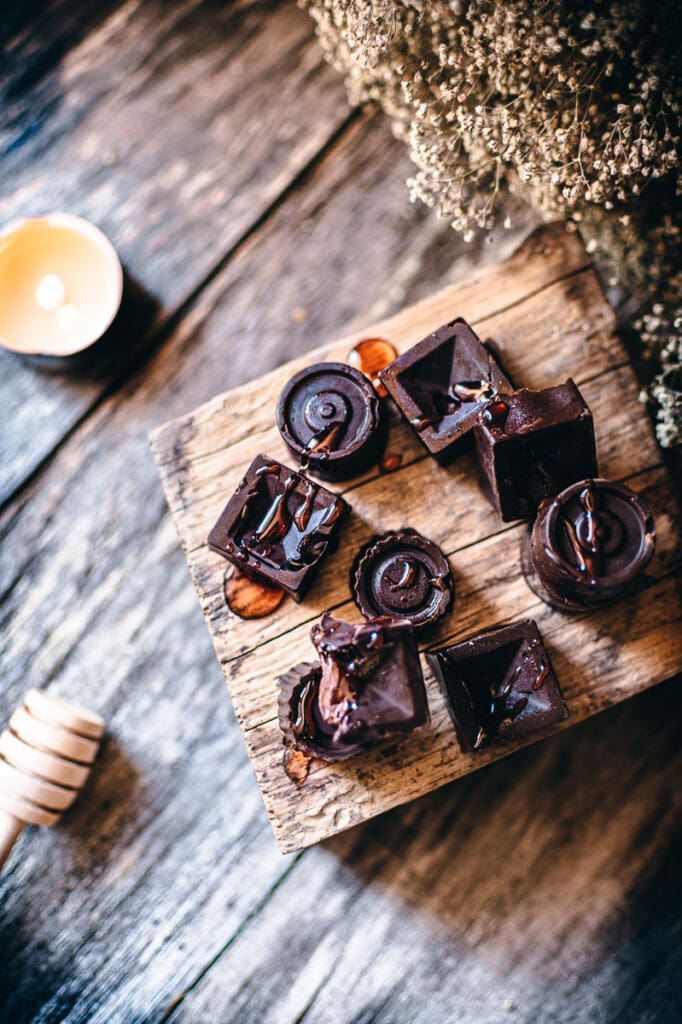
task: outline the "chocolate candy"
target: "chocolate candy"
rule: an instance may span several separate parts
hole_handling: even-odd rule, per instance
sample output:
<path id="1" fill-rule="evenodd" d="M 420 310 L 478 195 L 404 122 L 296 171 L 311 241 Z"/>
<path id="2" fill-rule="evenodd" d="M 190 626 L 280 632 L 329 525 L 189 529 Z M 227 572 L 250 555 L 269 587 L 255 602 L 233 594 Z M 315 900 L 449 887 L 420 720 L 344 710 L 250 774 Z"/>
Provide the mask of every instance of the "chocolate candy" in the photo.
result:
<path id="1" fill-rule="evenodd" d="M 280 726 L 287 744 L 302 752 L 327 761 L 342 761 L 379 744 L 403 735 L 428 722 L 428 710 L 419 657 L 412 629 L 407 622 L 383 619 L 357 625 L 346 623 L 325 614 L 320 623 L 311 629 L 311 637 L 320 657 L 320 664 L 299 664 L 281 676 L 278 706 Z"/>
<path id="2" fill-rule="evenodd" d="M 208 537 L 208 546 L 223 556 L 246 575 L 285 590 L 297 600 L 301 600 L 337 531 L 341 519 L 348 506 L 341 498 L 297 472 L 264 455 L 259 455 L 251 464 L 233 496 L 228 502 Z"/>
<path id="3" fill-rule="evenodd" d="M 655 530 L 651 513 L 642 499 L 626 486 L 603 479 L 586 479 L 571 485 L 553 499 L 542 503 L 531 532 L 524 544 L 522 563 L 529 586 L 546 602 L 566 611 L 577 611 L 610 603 L 626 592 L 651 559 L 655 545 Z"/>
<path id="4" fill-rule="evenodd" d="M 569 379 L 566 383 L 540 391 L 521 389 L 492 401 L 481 413 L 474 435 L 481 469 L 484 488 L 493 506 L 505 522 L 532 515 L 543 498 L 554 496 L 574 481 L 597 474 L 597 465 L 592 415 L 574 382 Z"/>
<path id="5" fill-rule="evenodd" d="M 283 388 L 277 404 L 277 424 L 285 443 L 298 456 L 321 478 L 331 480 L 346 479 L 361 472 L 379 459 L 385 440 L 385 424 L 379 400 L 369 380 L 359 370 L 342 363 L 318 363 L 304 369 L 292 377 Z"/>
<path id="6" fill-rule="evenodd" d="M 438 329 L 411 348 L 379 373 L 379 377 L 407 421 L 413 426 L 422 442 L 430 453 L 445 461 L 456 453 L 459 441 L 475 427 L 481 407 L 499 392 L 511 391 L 511 384 L 496 362 L 491 352 L 463 319 L 457 319 Z"/>
<path id="7" fill-rule="evenodd" d="M 487 630 L 457 643 L 427 653 L 426 657 L 443 690 L 462 751 L 469 753 L 511 740 L 520 740 L 536 730 L 565 719 L 568 712 L 537 626 L 533 619 Z"/>
<path id="8" fill-rule="evenodd" d="M 354 598 L 362 614 L 369 618 L 385 615 L 407 619 L 416 630 L 435 622 L 452 609 L 454 598 L 454 586 L 448 562 L 445 556 L 435 544 L 412 529 L 403 529 L 376 537 L 361 549 L 351 570 L 351 586 Z"/>

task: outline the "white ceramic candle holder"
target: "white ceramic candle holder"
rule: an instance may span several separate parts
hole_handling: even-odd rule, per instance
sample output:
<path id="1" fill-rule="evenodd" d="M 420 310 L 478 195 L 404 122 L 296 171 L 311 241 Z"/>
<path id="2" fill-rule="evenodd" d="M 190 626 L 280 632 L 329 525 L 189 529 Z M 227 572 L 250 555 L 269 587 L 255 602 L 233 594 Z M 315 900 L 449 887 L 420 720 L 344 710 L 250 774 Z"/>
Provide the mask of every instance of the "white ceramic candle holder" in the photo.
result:
<path id="1" fill-rule="evenodd" d="M 115 249 L 103 233 L 88 221 L 68 213 L 55 213 L 17 220 L 0 230 L 0 344 L 16 353 L 44 361 L 51 359 L 63 362 L 81 355 L 103 336 L 112 323 L 120 307 L 123 290 L 123 271 Z"/>

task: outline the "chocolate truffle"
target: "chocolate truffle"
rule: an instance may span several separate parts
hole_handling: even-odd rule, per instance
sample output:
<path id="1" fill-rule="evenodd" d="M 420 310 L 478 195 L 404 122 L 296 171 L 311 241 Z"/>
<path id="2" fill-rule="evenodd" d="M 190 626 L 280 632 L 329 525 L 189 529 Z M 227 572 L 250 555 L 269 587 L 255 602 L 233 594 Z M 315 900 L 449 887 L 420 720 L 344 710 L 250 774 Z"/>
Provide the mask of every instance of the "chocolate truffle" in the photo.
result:
<path id="1" fill-rule="evenodd" d="M 456 319 L 438 329 L 415 345 L 379 373 L 379 377 L 405 418 L 414 428 L 427 450 L 441 461 L 445 461 L 456 453 L 459 441 L 475 427 L 481 408 L 499 392 L 512 391 L 511 384 L 496 362 L 490 349 L 482 343 L 464 319 Z"/>
<path id="2" fill-rule="evenodd" d="M 532 515 L 543 498 L 554 496 L 574 481 L 597 474 L 596 453 L 592 415 L 574 382 L 569 379 L 566 383 L 539 391 L 520 389 L 489 404 L 482 412 L 474 433 L 484 489 L 492 505 L 505 522 Z"/>
<path id="3" fill-rule="evenodd" d="M 252 463 L 209 534 L 208 545 L 252 578 L 283 589 L 297 600 L 302 599 L 335 535 L 342 517 L 348 507 L 343 499 L 266 455 L 259 455 Z"/>
<path id="4" fill-rule="evenodd" d="M 407 619 L 416 630 L 432 624 L 452 609 L 454 598 L 454 586 L 448 562 L 440 548 L 414 530 L 405 528 L 374 538 L 360 550 L 351 571 L 351 586 L 354 598 L 362 614 L 369 618 L 385 615 Z"/>
<path id="5" fill-rule="evenodd" d="M 562 610 L 578 611 L 611 603 L 623 595 L 650 561 L 655 547 L 655 530 L 651 513 L 642 499 L 625 485 L 602 479 L 587 479 L 573 484 L 551 500 L 542 502 L 531 532 L 524 543 L 522 562 L 527 581 L 536 594 L 548 603 Z"/>
<path id="6" fill-rule="evenodd" d="M 318 363 L 304 369 L 292 377 L 283 388 L 277 404 L 277 424 L 283 439 L 290 449 L 305 462 L 316 475 L 328 480 L 346 479 L 363 471 L 379 459 L 386 437 L 385 423 L 379 399 L 370 382 L 360 371 L 344 363 Z"/>
<path id="7" fill-rule="evenodd" d="M 511 740 L 520 740 L 536 730 L 565 719 L 568 713 L 556 678 L 536 624 L 532 619 L 487 630 L 457 643 L 427 653 L 426 657 L 443 690 L 462 751 L 468 753 Z"/>
<path id="8" fill-rule="evenodd" d="M 320 659 L 319 665 L 299 664 L 281 677 L 278 707 L 280 724 L 286 743 L 307 754 L 328 761 L 340 761 L 425 725 L 429 720 L 426 696 L 418 653 L 412 629 L 407 622 L 387 618 L 352 626 L 326 614 L 310 633 Z"/>

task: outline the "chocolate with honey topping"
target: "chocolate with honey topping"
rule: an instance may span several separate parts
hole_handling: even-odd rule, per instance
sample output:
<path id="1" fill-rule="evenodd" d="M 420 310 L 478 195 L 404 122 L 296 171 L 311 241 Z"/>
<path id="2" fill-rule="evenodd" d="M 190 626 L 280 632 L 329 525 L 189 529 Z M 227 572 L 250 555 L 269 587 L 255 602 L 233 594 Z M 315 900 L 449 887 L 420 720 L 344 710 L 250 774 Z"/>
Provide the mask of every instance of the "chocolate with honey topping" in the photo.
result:
<path id="1" fill-rule="evenodd" d="M 368 618 L 384 615 L 397 616 L 408 620 L 415 630 L 430 625 L 452 610 L 454 599 L 454 586 L 448 561 L 438 546 L 412 529 L 389 532 L 373 539 L 359 551 L 351 571 L 351 586 L 354 598 L 361 612 Z"/>
<path id="2" fill-rule="evenodd" d="M 482 343 L 464 319 L 456 319 L 438 329 L 411 348 L 378 374 L 380 379 L 406 419 L 414 428 L 428 451 L 443 461 L 455 454 L 460 440 L 474 428 L 482 408 L 499 393 L 511 391 L 512 386 L 496 361 L 489 347 Z"/>
<path id="3" fill-rule="evenodd" d="M 481 411 L 479 422 L 474 432 L 484 488 L 493 506 L 505 522 L 531 515 L 544 498 L 553 496 L 574 481 L 597 474 L 597 465 L 592 415 L 576 385 L 569 379 L 566 383 L 538 391 L 523 388 L 498 398 Z"/>
<path id="4" fill-rule="evenodd" d="M 378 397 L 369 380 L 358 369 L 343 363 L 317 363 L 298 372 L 284 386 L 277 404 L 277 424 L 285 443 L 315 474 L 324 479 L 339 480 L 354 476 L 378 461 L 386 439 L 385 422 Z"/>
<path id="5" fill-rule="evenodd" d="M 542 503 L 531 532 L 524 544 L 522 563 L 529 585 L 543 600 L 563 610 L 577 611 L 612 603 L 626 592 L 651 559 L 655 544 L 655 530 L 651 513 L 642 499 L 625 485 L 602 479 L 586 479 L 573 484 L 551 500 Z"/>
<path id="6" fill-rule="evenodd" d="M 428 710 L 419 657 L 412 629 L 407 622 L 386 619 L 355 625 L 340 621 L 327 614 L 310 632 L 320 658 L 320 665 L 300 664 L 281 676 L 278 706 L 280 726 L 287 744 L 302 752 L 327 761 L 345 760 L 365 750 L 410 732 L 428 722 Z"/>
<path id="7" fill-rule="evenodd" d="M 443 690 L 454 723 L 461 749 L 468 753 L 511 740 L 521 740 L 534 731 L 564 719 L 568 712 L 537 626 L 533 620 L 525 620 L 510 625 L 493 628 L 454 644 L 427 653 L 426 657 Z"/>
<path id="8" fill-rule="evenodd" d="M 297 472 L 264 455 L 259 455 L 251 464 L 237 489 L 228 502 L 208 537 L 208 547 L 222 555 L 246 575 L 285 590 L 297 600 L 301 600 L 331 542 L 335 540 L 339 523 L 348 506 L 341 498 Z"/>

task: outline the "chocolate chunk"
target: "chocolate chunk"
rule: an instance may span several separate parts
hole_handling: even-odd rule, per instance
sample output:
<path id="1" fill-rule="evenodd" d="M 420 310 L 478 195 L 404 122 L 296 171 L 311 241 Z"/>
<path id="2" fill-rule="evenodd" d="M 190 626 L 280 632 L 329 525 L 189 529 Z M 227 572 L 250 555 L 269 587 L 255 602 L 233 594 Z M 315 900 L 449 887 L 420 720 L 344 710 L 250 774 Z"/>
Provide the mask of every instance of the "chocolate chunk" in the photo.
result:
<path id="1" fill-rule="evenodd" d="M 493 506 L 505 522 L 532 515 L 543 498 L 554 496 L 574 481 L 597 474 L 597 465 L 592 415 L 574 382 L 569 379 L 566 383 L 540 391 L 520 389 L 491 403 L 482 412 L 474 433 L 484 488 Z"/>
<path id="2" fill-rule="evenodd" d="M 412 629 L 407 622 L 383 619 L 357 625 L 347 624 L 326 614 L 310 633 L 320 659 L 319 665 L 299 664 L 281 676 L 278 706 L 280 726 L 287 744 L 305 753 L 327 761 L 344 760 L 379 744 L 406 734 L 428 722 L 428 710 L 419 657 Z"/>
<path id="3" fill-rule="evenodd" d="M 576 611 L 611 603 L 623 595 L 650 561 L 655 547 L 655 530 L 651 513 L 642 499 L 626 486 L 603 479 L 586 479 L 571 485 L 553 499 L 542 503 L 531 532 L 524 543 L 522 562 L 527 581 L 536 594 L 548 603 L 563 610 Z"/>
<path id="4" fill-rule="evenodd" d="M 451 610 L 454 602 L 454 586 L 448 562 L 441 550 L 435 544 L 412 529 L 404 529 L 377 536 L 361 549 L 351 570 L 351 586 L 354 598 L 362 614 L 369 618 L 385 615 L 407 619 L 416 630 L 432 624 Z"/>
<path id="5" fill-rule="evenodd" d="M 422 442 L 430 453 L 445 461 L 457 452 L 459 441 L 475 427 L 482 407 L 500 392 L 512 391 L 512 386 L 490 351 L 463 319 L 457 319 L 438 329 L 411 348 L 379 373 L 379 377 L 407 421 L 413 426 Z"/>
<path id="6" fill-rule="evenodd" d="M 443 690 L 462 751 L 468 753 L 511 740 L 520 740 L 536 730 L 565 719 L 568 713 L 548 655 L 534 620 L 525 620 L 514 624 L 491 629 L 454 644 L 427 653 L 426 657 Z"/>
<path id="7" fill-rule="evenodd" d="M 277 407 L 277 424 L 285 443 L 298 456 L 321 478 L 331 480 L 346 479 L 359 473 L 378 461 L 386 439 L 385 422 L 378 397 L 369 380 L 358 369 L 342 363 L 319 363 L 301 370 L 290 379 L 281 392 Z"/>
<path id="8" fill-rule="evenodd" d="M 348 506 L 341 498 L 297 472 L 264 455 L 259 455 L 251 464 L 236 491 L 228 502 L 208 537 L 208 546 L 223 556 L 247 576 L 285 590 L 297 600 L 301 600 L 337 531 L 341 519 Z"/>

